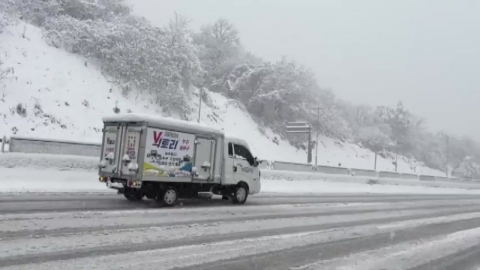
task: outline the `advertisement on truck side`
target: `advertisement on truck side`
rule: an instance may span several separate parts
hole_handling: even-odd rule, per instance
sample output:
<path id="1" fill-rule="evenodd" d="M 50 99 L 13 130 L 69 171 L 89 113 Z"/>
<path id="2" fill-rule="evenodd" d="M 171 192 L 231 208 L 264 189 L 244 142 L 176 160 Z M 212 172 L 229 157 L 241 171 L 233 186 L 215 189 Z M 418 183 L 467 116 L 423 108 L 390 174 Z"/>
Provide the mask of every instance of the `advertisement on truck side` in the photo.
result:
<path id="1" fill-rule="evenodd" d="M 195 140 L 195 135 L 191 134 L 177 132 L 160 129 L 148 128 L 145 156 L 143 170 L 143 175 L 162 177 L 192 177 L 192 168 Z"/>

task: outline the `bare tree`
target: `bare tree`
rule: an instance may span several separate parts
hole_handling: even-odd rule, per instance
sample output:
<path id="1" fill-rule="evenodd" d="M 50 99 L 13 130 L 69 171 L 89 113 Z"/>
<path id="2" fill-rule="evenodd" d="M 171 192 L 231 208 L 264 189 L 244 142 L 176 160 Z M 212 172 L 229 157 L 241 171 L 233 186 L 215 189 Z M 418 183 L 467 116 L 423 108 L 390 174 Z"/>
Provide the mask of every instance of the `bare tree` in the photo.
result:
<path id="1" fill-rule="evenodd" d="M 212 27 L 212 32 L 218 43 L 221 44 L 228 45 L 239 44 L 239 42 L 238 31 L 234 28 L 233 24 L 232 24 L 225 19 L 219 19 Z"/>

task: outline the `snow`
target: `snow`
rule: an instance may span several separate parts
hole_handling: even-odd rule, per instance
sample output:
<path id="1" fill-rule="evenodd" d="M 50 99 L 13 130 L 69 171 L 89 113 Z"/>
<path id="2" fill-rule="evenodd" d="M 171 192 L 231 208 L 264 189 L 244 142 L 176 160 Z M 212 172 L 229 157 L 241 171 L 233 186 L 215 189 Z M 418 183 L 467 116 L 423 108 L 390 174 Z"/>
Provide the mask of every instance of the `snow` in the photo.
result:
<path id="1" fill-rule="evenodd" d="M 343 257 L 333 260 L 311 264 L 296 268 L 298 270 L 303 269 L 307 269 L 311 270 L 316 269 L 345 269 L 368 270 L 376 270 L 389 269 L 393 266 L 397 269 L 411 269 L 420 266 L 426 262 L 436 260 L 480 244 L 480 228 L 474 228 L 436 237 L 403 243 L 376 250 L 372 250 L 354 254 L 348 257 Z"/>
<path id="2" fill-rule="evenodd" d="M 95 64 L 81 57 L 47 45 L 43 38 L 41 30 L 31 25 L 19 22 L 16 26 L 9 26 L 1 35 L 0 54 L 5 67 L 14 67 L 14 74 L 0 85 L 0 136 L 13 135 L 39 138 L 94 142 L 101 143 L 102 117 L 112 114 L 117 107 L 121 113 L 130 113 L 169 116 L 146 95 L 123 95 L 121 89 L 112 83 Z M 306 151 L 297 149 L 270 129 L 260 126 L 248 113 L 243 105 L 220 94 L 204 90 L 204 94 L 208 96 L 208 101 L 202 102 L 200 121 L 202 126 L 206 126 L 229 133 L 246 140 L 255 156 L 262 160 L 274 160 L 301 163 L 306 162 Z M 357 145 L 321 136 L 318 151 L 318 164 L 322 165 L 364 169 L 373 169 L 374 153 Z M 398 171 L 402 173 L 412 173 L 430 175 L 441 175 L 445 173 L 416 164 L 414 160 L 398 156 Z M 192 110 L 186 118 L 196 121 L 198 116 L 199 100 L 199 90 L 194 88 L 190 103 Z M 394 155 L 386 158 L 378 156 L 377 169 L 383 171 L 394 171 Z M 21 108 L 25 108 L 25 114 L 21 113 Z M 19 106 L 20 114 L 16 111 Z"/>
<path id="3" fill-rule="evenodd" d="M 305 186 L 312 185 L 312 186 L 316 185 L 328 186 L 335 190 L 345 189 L 346 193 L 348 184 L 354 184 L 353 187 L 357 184 L 361 184 L 363 187 L 370 186 L 369 190 L 375 190 L 379 189 L 385 192 L 390 188 L 386 186 L 391 186 L 393 192 L 397 191 L 403 187 L 414 187 L 415 190 L 418 187 L 443 188 L 449 188 L 476 189 L 480 189 L 480 182 L 447 181 L 421 181 L 417 179 L 380 178 L 376 177 L 341 175 L 336 175 L 317 173 L 298 172 L 288 171 L 262 170 L 262 184 L 265 180 L 286 181 L 285 183 L 292 183 L 305 182 Z M 293 184 L 284 184 L 287 185 L 295 185 Z"/>
<path id="4" fill-rule="evenodd" d="M 400 185 L 402 184 L 392 185 L 370 185 L 366 183 L 353 183 L 335 182 L 323 181 L 301 180 L 296 181 L 276 180 L 262 180 L 262 192 L 281 193 L 306 194 L 325 193 L 364 193 L 387 194 L 480 194 L 480 186 L 475 190 L 470 190 L 459 188 L 429 187 L 420 185 L 414 186 Z"/>
<path id="5" fill-rule="evenodd" d="M 93 192 L 98 193 L 114 193 L 114 190 L 107 188 L 105 184 L 100 183 L 96 174 L 88 171 L 78 170 L 63 171 L 52 169 L 21 169 L 17 168 L 13 169 L 5 168 L 0 168 L 0 175 L 2 176 L 0 180 L 1 185 L 0 192 L 76 192 L 89 193 Z"/>
<path id="6" fill-rule="evenodd" d="M 157 218 L 152 212 L 148 217 L 160 221 L 160 224 L 153 223 L 153 219 L 150 223 L 145 223 L 142 229 L 126 227 L 122 228 L 110 229 L 107 235 L 104 231 L 86 233 L 82 232 L 65 235 L 56 235 L 46 238 L 37 239 L 34 243 L 29 239 L 18 240 L 20 239 L 3 240 L 4 245 L 0 246 L 0 257 L 9 250 L 8 256 L 21 255 L 27 250 L 28 254 L 66 250 L 81 246 L 86 249 L 101 246 L 114 246 L 130 244 L 138 244 L 144 242 L 167 241 L 200 236 L 215 235 L 254 231 L 258 228 L 265 230 L 283 229 L 296 226 L 300 223 L 304 226 L 314 226 L 348 222 L 355 222 L 383 218 L 404 217 L 421 214 L 441 213 L 442 210 L 417 210 L 381 211 L 372 213 L 346 214 L 331 215 L 326 220 L 325 216 L 305 217 L 267 218 L 259 217 L 238 221 L 220 221 L 202 220 L 192 224 L 191 216 L 186 224 L 181 224 L 176 220 L 176 224 L 164 224 L 165 216 L 158 212 Z M 23 228 L 29 222 L 14 220 L 6 220 L 4 226 L 8 228 L 17 227 Z M 84 228 L 95 224 L 90 222 L 101 219 L 97 216 L 92 219 L 84 219 L 77 228 Z M 480 213 L 457 215 L 458 220 L 480 217 Z M 113 219 L 117 226 L 127 219 L 124 215 Z M 37 226 L 51 224 L 51 220 L 46 222 L 36 220 Z M 103 227 L 113 220 L 101 217 Z M 396 230 L 398 226 L 381 228 L 385 230 Z M 140 217 L 142 223 L 148 220 Z M 427 222 L 418 222 L 418 224 L 423 225 Z M 56 222 L 64 222 L 57 219 Z M 202 224 L 206 221 L 210 224 Z"/>
<path id="7" fill-rule="evenodd" d="M 98 158 L 83 156 L 56 155 L 46 154 L 18 153 L 0 153 L 0 169 L 5 168 L 15 168 L 18 173 L 28 171 L 29 169 L 44 170 L 49 170 L 53 172 L 72 170 L 79 170 L 97 172 L 100 159 Z"/>
<path id="8" fill-rule="evenodd" d="M 227 204 L 221 207 L 189 208 L 173 208 L 122 210 L 57 212 L 19 213 L 3 214 L 0 218 L 0 231 L 6 231 L 10 233 L 26 230 L 35 230 L 41 227 L 53 230 L 68 228 L 78 228 L 93 227 L 100 221 L 103 227 L 123 226 L 123 228 L 134 225 L 141 226 L 170 226 L 179 224 L 187 226 L 191 223 L 218 222 L 228 220 L 234 212 L 237 220 L 262 219 L 276 219 L 281 215 L 288 218 L 289 214 L 295 216 L 311 216 L 316 213 L 320 216 L 324 214 L 336 213 L 335 222 L 342 221 L 348 221 L 366 218 L 361 216 L 365 210 L 378 213 L 373 215 L 367 214 L 371 218 L 383 217 L 384 214 L 391 215 L 393 211 L 403 211 L 395 213 L 404 215 L 426 211 L 431 214 L 432 207 L 445 211 L 459 206 L 463 207 L 467 204 L 474 208 L 478 208 L 478 201 L 470 199 L 451 201 L 446 200 L 441 201 L 435 200 L 418 202 L 402 201 L 394 204 L 382 202 L 345 203 L 310 203 L 275 205 L 242 205 L 242 211 L 238 211 L 238 207 Z M 380 228 L 401 228 L 403 223 L 394 223 L 385 225 L 379 225 Z M 37 194 L 31 199 L 45 198 L 52 195 L 54 199 L 57 194 Z M 340 216 L 345 213 L 354 214 L 358 212 L 354 217 Z M 322 219 L 321 223 L 334 221 L 327 219 Z M 81 223 L 78 222 L 78 217 L 85 217 Z M 7 196 L 15 196 L 13 193 Z M 28 222 L 33 219 L 36 222 Z M 408 209 L 415 211 L 405 211 Z"/>
<path id="9" fill-rule="evenodd" d="M 389 226 L 379 227 L 379 223 L 374 222 L 370 224 L 290 233 L 286 233 L 202 243 L 185 244 L 177 247 L 150 248 L 144 251 L 130 251 L 129 253 L 111 254 L 85 258 L 57 260 L 15 266 L 11 269 L 115 269 L 121 265 L 123 269 L 139 268 L 144 269 L 169 269 L 197 265 L 203 263 L 289 249 L 293 247 L 298 247 L 389 233 L 394 235 L 395 231 L 409 229 L 448 222 L 478 218 L 480 213 L 468 213 L 402 221 L 390 223 L 398 226 Z M 104 227 L 92 229 L 90 221 L 111 223 L 113 218 L 120 227 L 123 221 L 135 221 L 130 212 L 107 216 L 97 212 L 76 213 L 72 218 L 76 220 L 77 227 L 89 230 L 77 230 L 71 233 L 52 233 L 46 236 L 27 237 L 4 239 L 4 245 L 0 249 L 0 258 L 9 258 L 20 255 L 25 256 L 50 252 L 57 252 L 79 250 L 107 250 L 112 247 L 127 246 L 133 243 L 147 245 L 174 239 L 195 239 L 192 237 L 217 236 L 246 232 L 286 228 L 297 225 L 304 220 L 315 225 L 336 223 L 345 220 L 355 221 L 358 214 L 342 214 L 325 217 L 293 217 L 286 219 L 254 219 L 228 220 L 221 222 L 214 222 L 179 225 L 158 224 L 152 227 L 131 228 L 123 229 L 119 227 Z M 408 242 L 392 247 L 394 252 L 388 252 L 384 249 L 369 252 L 373 255 L 383 255 L 380 260 L 359 260 L 353 260 L 359 254 L 352 254 L 349 266 L 353 266 L 358 263 L 376 263 L 375 267 L 388 262 L 392 263 L 394 257 L 400 255 L 394 251 L 404 251 L 403 264 L 417 263 L 421 260 L 409 260 L 406 254 L 422 258 L 411 249 L 395 249 L 402 245 L 410 247 L 418 246 L 415 250 L 426 254 L 427 248 L 442 252 L 442 255 L 470 246 L 479 240 L 479 228 L 435 238 L 427 242 Z M 33 235 L 36 229 L 31 226 L 38 222 L 40 228 L 49 228 L 48 223 L 54 224 L 63 223 L 65 214 L 59 213 L 47 213 L 43 216 L 28 216 L 20 218 L 16 215 L 11 215 L 2 221 L 8 224 L 8 228 L 20 227 Z M 388 217 L 407 217 L 413 214 L 422 212 L 426 214 L 429 210 L 403 210 L 399 211 L 380 212 L 361 215 L 366 221 Z M 333 266 L 341 260 L 329 260 L 307 265 L 303 269 L 327 269 L 320 266 Z M 196 209 L 199 215 L 208 216 L 216 212 L 203 209 Z M 165 212 L 157 210 L 159 216 L 164 217 Z M 447 249 L 448 244 L 458 244 L 453 248 Z M 169 219 L 175 220 L 175 216 L 169 215 Z M 431 253 L 424 261 L 433 257 Z M 376 268 L 358 268 L 353 269 L 378 269 Z M 432 211 L 441 214 L 443 210 Z M 193 222 L 195 217 L 187 216 Z M 150 213 L 149 217 L 153 217 L 155 213 Z M 295 209 L 289 209 L 290 214 Z"/>

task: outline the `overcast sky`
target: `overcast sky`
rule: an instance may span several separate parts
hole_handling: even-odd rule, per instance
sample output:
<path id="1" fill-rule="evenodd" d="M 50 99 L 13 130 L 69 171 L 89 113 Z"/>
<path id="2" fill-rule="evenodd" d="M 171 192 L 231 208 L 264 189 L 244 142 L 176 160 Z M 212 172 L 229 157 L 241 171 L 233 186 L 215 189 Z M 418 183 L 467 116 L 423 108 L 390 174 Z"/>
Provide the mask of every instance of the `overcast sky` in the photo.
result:
<path id="1" fill-rule="evenodd" d="M 434 131 L 442 130 L 459 135 L 467 134 L 480 142 L 480 0 L 352 0 L 348 1 L 334 0 L 130 0 L 136 14 L 146 17 L 155 25 L 163 25 L 174 16 L 175 11 L 189 19 L 193 28 L 210 23 L 221 17 L 230 20 L 239 31 L 242 44 L 250 51 L 266 60 L 275 61 L 283 55 L 312 69 L 316 74 L 320 85 L 331 90 L 340 98 L 357 104 L 384 105 L 395 105 L 400 99 L 413 113 L 426 118 L 428 126 Z"/>

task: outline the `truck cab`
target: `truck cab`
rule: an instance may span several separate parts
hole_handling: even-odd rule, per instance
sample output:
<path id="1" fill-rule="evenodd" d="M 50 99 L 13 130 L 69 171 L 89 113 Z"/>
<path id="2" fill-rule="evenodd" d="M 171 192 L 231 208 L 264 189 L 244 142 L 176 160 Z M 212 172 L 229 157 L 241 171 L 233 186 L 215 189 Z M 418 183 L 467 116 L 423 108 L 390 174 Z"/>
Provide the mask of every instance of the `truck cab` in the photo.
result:
<path id="1" fill-rule="evenodd" d="M 259 163 L 256 157 L 254 157 L 250 150 L 248 143 L 244 140 L 235 136 L 229 134 L 225 136 L 225 151 L 224 155 L 225 159 L 225 182 L 229 184 L 235 184 L 245 182 L 248 186 L 248 190 L 249 194 L 254 194 L 259 193 L 261 188 L 260 179 L 260 171 L 258 167 Z"/>

